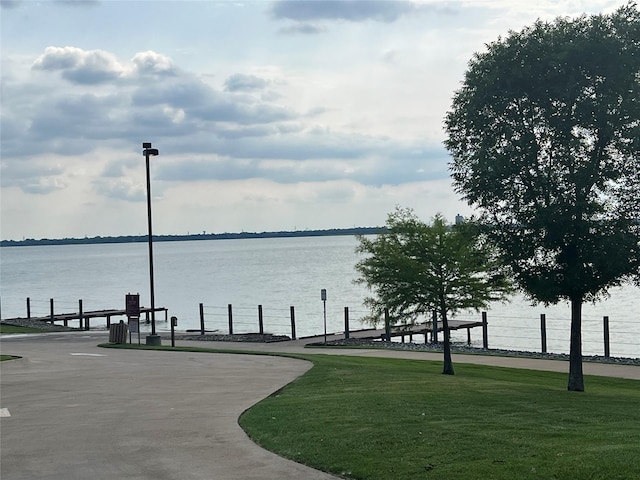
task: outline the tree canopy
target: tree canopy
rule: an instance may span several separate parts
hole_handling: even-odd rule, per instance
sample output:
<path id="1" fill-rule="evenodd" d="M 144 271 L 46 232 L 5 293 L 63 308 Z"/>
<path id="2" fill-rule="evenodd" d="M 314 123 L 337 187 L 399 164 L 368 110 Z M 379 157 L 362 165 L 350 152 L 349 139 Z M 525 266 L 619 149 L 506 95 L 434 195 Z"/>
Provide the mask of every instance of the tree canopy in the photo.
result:
<path id="1" fill-rule="evenodd" d="M 373 239 L 360 236 L 357 253 L 366 255 L 355 266 L 361 277 L 356 281 L 365 285 L 375 294 L 364 301 L 371 309 L 373 321 L 379 319 L 386 307 L 394 322 L 411 323 L 421 316 L 430 318 L 432 311 L 437 311 L 443 321 L 445 360 L 443 373 L 454 374 L 449 347 L 448 316 L 463 310 L 478 310 L 487 306 L 491 301 L 503 300 L 509 291 L 509 283 L 487 245 L 463 226 L 448 226 L 441 215 L 436 215 L 431 224 L 426 224 L 418 219 L 411 210 L 398 208 L 393 213 L 389 214 L 386 225 L 388 232 Z"/>
<path id="2" fill-rule="evenodd" d="M 547 304 L 569 299 L 571 303 L 571 321 L 569 390 L 583 390 L 581 354 L 581 310 L 583 302 L 597 299 L 611 287 L 640 276 L 640 16 L 635 4 L 630 3 L 607 15 L 582 16 L 575 19 L 559 18 L 550 23 L 539 21 L 532 26 L 489 44 L 484 52 L 475 54 L 471 60 L 461 88 L 456 92 L 445 121 L 448 137 L 445 143 L 453 158 L 450 167 L 456 191 L 481 212 L 486 231 L 512 269 L 517 283 L 533 299 Z"/>

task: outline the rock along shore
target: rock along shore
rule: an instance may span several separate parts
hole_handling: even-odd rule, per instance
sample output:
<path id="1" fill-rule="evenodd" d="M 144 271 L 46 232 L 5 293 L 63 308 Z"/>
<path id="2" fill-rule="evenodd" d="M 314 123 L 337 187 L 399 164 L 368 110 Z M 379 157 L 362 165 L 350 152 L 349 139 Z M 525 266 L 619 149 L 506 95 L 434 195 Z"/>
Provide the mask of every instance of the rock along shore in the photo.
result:
<path id="1" fill-rule="evenodd" d="M 320 348 L 325 347 L 366 348 L 434 352 L 442 352 L 443 344 L 401 343 L 356 339 L 343 339 L 326 342 L 309 343 L 309 346 Z M 180 332 L 176 332 L 176 337 L 185 340 L 204 341 L 270 343 L 274 342 L 291 341 L 290 337 L 283 335 L 264 334 L 254 333 L 230 335 L 226 334 L 208 333 L 204 335 Z M 515 350 L 497 349 L 486 349 L 457 344 L 452 344 L 451 349 L 452 353 L 522 357 L 561 360 L 569 360 L 569 354 L 551 353 L 545 353 Z M 3 319 L 0 323 L 26 327 L 38 328 L 47 331 L 79 331 L 79 328 L 66 327 L 59 325 L 53 325 L 47 322 L 33 320 L 24 318 L 7 321 Z M 598 355 L 583 356 L 583 361 L 588 362 L 631 365 L 640 365 L 640 358 L 618 357 L 606 357 Z M 164 337 L 167 332 L 163 332 Z"/>
<path id="2" fill-rule="evenodd" d="M 54 324 L 49 323 L 51 322 L 39 321 L 35 320 L 26 318 L 15 318 L 17 319 L 5 320 L 1 320 L 0 323 L 8 325 L 41 329 L 41 330 L 54 332 L 57 331 L 79 331 L 79 329 L 71 327 L 66 327 L 62 325 Z"/>
<path id="3" fill-rule="evenodd" d="M 433 352 L 443 352 L 443 343 L 433 344 L 403 343 L 376 341 L 356 339 L 349 339 L 347 340 L 338 340 L 327 342 L 326 346 L 337 347 L 337 346 L 363 348 L 383 348 L 401 350 Z M 544 359 L 563 360 L 569 360 L 569 354 L 551 353 L 544 353 L 527 351 L 500 349 L 487 349 L 467 346 L 460 344 L 451 344 L 451 353 L 505 356 L 513 356 Z M 596 355 L 590 356 L 583 356 L 583 361 L 588 362 L 608 363 L 613 364 L 640 365 L 640 358 L 616 357 L 607 357 Z M 316 343 L 310 345 L 320 347 L 326 345 L 323 343 Z"/>

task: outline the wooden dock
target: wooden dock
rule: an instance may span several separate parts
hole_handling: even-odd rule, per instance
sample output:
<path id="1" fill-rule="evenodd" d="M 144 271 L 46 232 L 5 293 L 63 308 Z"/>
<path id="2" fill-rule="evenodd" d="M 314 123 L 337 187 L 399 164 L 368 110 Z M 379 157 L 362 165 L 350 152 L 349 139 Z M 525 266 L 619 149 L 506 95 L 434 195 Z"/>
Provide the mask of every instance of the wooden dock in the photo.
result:
<path id="1" fill-rule="evenodd" d="M 346 336 L 344 332 L 328 333 L 326 336 L 327 341 L 343 340 L 347 338 L 365 340 L 382 340 L 390 341 L 391 338 L 402 337 L 403 343 L 405 337 L 409 337 L 409 341 L 412 341 L 413 335 L 424 335 L 426 344 L 429 336 L 435 341 L 433 322 L 425 322 L 416 324 L 400 325 L 390 326 L 389 331 L 383 328 L 379 329 L 366 329 L 350 331 Z M 450 331 L 466 329 L 468 342 L 471 343 L 471 329 L 477 327 L 485 327 L 486 323 L 482 321 L 474 321 L 448 320 L 449 329 Z M 307 337 L 305 339 L 324 340 L 324 335 L 317 335 L 312 337 Z M 436 327 L 437 333 L 443 332 L 442 322 L 437 322 Z M 483 329 L 483 338 L 485 338 L 484 328 Z"/>
<path id="2" fill-rule="evenodd" d="M 90 330 L 90 319 L 102 318 L 106 318 L 106 328 L 110 327 L 112 317 L 126 317 L 126 309 L 106 309 L 104 310 L 96 310 L 83 312 L 61 313 L 38 317 L 22 317 L 7 319 L 3 319 L 3 322 L 9 323 L 13 320 L 16 321 L 28 319 L 34 322 L 39 322 L 55 324 L 57 322 L 62 322 L 64 326 L 69 326 L 69 322 L 77 320 L 79 329 Z M 140 307 L 141 318 L 144 313 L 145 323 L 150 323 L 150 315 L 152 311 L 151 307 Z M 153 311 L 158 312 L 164 312 L 164 321 L 168 322 L 168 309 L 165 307 L 156 307 Z"/>

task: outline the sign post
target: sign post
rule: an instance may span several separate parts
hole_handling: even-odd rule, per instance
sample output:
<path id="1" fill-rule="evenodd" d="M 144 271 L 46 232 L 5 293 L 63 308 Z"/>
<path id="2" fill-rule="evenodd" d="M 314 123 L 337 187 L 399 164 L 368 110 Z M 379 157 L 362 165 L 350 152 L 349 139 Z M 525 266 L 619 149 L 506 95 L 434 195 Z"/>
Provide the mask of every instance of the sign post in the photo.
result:
<path id="1" fill-rule="evenodd" d="M 128 318 L 130 343 L 131 343 L 131 333 L 137 333 L 138 337 L 138 344 L 140 344 L 140 332 L 139 323 L 140 311 L 139 294 L 132 294 L 128 293 L 130 294 L 126 294 L 125 301 L 125 308 L 126 314 Z"/>
<path id="2" fill-rule="evenodd" d="M 178 320 L 176 316 L 172 316 L 171 319 L 171 346 L 175 348 L 175 328 L 178 324 Z"/>

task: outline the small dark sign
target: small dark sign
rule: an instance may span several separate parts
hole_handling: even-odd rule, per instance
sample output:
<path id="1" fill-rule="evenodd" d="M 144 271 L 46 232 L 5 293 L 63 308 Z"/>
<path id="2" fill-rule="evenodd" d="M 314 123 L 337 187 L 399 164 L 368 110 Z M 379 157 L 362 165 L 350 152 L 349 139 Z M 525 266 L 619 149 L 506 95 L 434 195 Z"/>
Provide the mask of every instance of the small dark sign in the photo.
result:
<path id="1" fill-rule="evenodd" d="M 126 296 L 125 303 L 126 315 L 129 317 L 140 317 L 140 311 L 139 294 L 127 294 Z"/>

